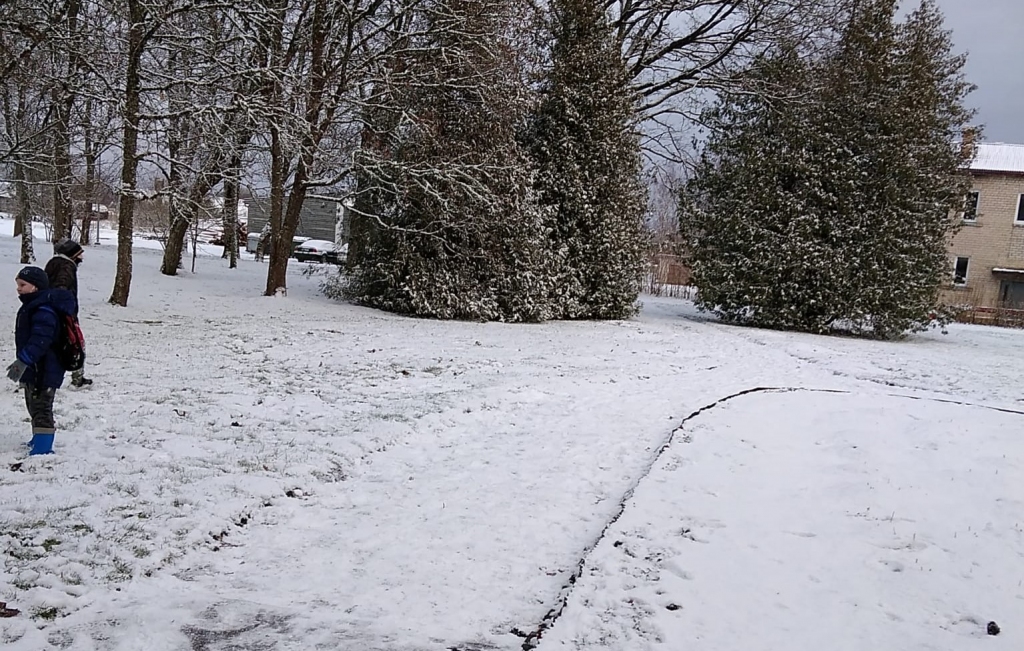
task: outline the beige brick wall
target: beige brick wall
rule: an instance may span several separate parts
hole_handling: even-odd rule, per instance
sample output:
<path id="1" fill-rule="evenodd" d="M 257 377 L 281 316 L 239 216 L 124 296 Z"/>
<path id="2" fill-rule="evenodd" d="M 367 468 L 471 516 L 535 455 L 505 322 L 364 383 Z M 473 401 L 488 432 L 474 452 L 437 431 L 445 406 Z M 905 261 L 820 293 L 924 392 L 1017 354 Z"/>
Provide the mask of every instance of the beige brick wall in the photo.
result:
<path id="1" fill-rule="evenodd" d="M 943 294 L 943 300 L 949 303 L 968 303 L 978 306 L 995 307 L 999 299 L 1000 278 L 992 274 L 992 268 L 1024 268 L 1024 224 L 1015 224 L 1019 197 L 1024 193 L 1024 174 L 979 173 L 975 173 L 973 189 L 979 192 L 978 215 L 975 223 L 966 223 L 949 245 L 950 263 L 950 282 Z M 970 258 L 966 287 L 953 288 L 952 283 L 952 269 L 957 256 Z"/>

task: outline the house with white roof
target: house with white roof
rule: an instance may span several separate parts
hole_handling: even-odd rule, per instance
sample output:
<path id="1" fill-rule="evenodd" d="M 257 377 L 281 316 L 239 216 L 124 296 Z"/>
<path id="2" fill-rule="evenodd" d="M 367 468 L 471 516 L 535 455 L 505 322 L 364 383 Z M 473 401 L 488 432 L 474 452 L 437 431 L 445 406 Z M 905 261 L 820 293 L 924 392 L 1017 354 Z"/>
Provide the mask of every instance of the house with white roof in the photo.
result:
<path id="1" fill-rule="evenodd" d="M 976 143 L 976 154 L 970 167 L 973 184 L 964 212 L 960 215 L 963 227 L 952 239 L 949 246 L 952 272 L 948 286 L 944 289 L 943 298 L 946 303 L 986 309 L 1024 309 L 1024 144 Z"/>

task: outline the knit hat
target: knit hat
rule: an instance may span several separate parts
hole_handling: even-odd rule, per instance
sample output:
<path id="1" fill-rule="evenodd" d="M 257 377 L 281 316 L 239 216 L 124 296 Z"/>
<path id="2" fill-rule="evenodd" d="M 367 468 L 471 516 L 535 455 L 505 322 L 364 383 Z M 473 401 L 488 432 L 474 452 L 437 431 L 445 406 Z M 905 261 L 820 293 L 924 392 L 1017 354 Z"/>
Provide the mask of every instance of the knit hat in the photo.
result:
<path id="1" fill-rule="evenodd" d="M 78 243 L 71 239 L 65 238 L 57 242 L 54 249 L 56 254 L 61 254 L 73 259 L 80 253 L 83 251 L 82 246 Z"/>
<path id="2" fill-rule="evenodd" d="M 24 281 L 34 286 L 39 290 L 45 290 L 49 288 L 49 282 L 48 277 L 44 270 L 33 266 L 26 266 L 17 274 L 16 278 Z"/>

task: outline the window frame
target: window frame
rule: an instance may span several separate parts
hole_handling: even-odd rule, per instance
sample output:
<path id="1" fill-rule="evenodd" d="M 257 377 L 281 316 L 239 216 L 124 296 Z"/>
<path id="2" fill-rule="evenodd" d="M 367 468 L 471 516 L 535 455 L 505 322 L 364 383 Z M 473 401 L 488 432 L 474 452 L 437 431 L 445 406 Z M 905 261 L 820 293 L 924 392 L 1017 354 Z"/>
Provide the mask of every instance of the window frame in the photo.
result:
<path id="1" fill-rule="evenodd" d="M 1018 193 L 1018 202 L 1014 222 L 1015 225 L 1024 225 L 1024 193 Z"/>
<path id="2" fill-rule="evenodd" d="M 970 256 L 956 256 L 954 260 L 953 279 L 953 285 L 957 287 L 963 287 L 967 286 L 969 280 L 970 266 Z M 958 274 L 958 270 L 961 260 L 965 261 L 964 264 L 964 272 L 962 275 Z M 962 283 L 957 281 L 962 277 Z"/>
<path id="3" fill-rule="evenodd" d="M 980 210 L 980 190 L 972 190 L 967 193 L 968 199 L 973 195 L 975 198 L 972 212 L 968 213 L 967 206 L 965 203 L 965 209 L 961 216 L 963 222 L 972 224 L 977 223 Z"/>

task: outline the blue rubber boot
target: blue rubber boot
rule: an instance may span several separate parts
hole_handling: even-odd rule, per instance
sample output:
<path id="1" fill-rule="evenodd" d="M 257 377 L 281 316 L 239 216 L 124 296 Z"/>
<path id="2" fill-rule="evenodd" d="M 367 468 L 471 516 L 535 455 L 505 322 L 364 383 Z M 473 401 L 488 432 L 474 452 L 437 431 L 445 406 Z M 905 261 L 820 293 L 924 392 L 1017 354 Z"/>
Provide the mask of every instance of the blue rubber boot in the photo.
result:
<path id="1" fill-rule="evenodd" d="M 32 438 L 29 456 L 52 454 L 53 452 L 54 433 L 35 433 Z"/>

